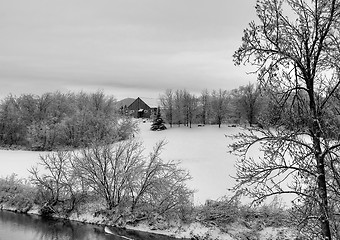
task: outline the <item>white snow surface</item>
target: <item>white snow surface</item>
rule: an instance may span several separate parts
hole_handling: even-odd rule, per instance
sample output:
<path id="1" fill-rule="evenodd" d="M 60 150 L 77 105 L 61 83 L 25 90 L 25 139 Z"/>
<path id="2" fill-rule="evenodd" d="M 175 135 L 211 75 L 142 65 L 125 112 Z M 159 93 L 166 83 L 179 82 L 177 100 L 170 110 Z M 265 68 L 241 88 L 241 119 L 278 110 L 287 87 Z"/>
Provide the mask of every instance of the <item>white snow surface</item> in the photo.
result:
<path id="1" fill-rule="evenodd" d="M 168 141 L 161 156 L 165 160 L 177 160 L 181 161 L 181 168 L 188 169 L 193 179 L 188 183 L 189 187 L 195 190 L 194 199 L 194 204 L 204 204 L 207 199 L 215 200 L 232 193 L 227 190 L 232 187 L 235 182 L 231 176 L 235 175 L 235 170 L 234 166 L 236 158 L 234 155 L 228 153 L 228 145 L 232 140 L 224 135 L 236 134 L 241 129 L 224 125 L 220 127 L 208 125 L 201 127 L 194 125 L 190 128 L 183 126 L 174 126 L 163 131 L 150 131 L 151 122 L 144 122 L 140 121 L 140 131 L 136 138 L 143 141 L 145 148 L 145 155 L 150 152 L 157 142 L 164 140 Z M 0 177 L 4 177 L 15 173 L 20 177 L 27 178 L 29 175 L 28 169 L 39 162 L 39 155 L 47 153 L 16 150 L 17 151 L 7 150 L 0 150 L 0 160 L 1 164 L 0 173 Z"/>
<path id="2" fill-rule="evenodd" d="M 161 157 L 166 160 L 181 160 L 181 168 L 188 169 L 193 179 L 188 183 L 189 187 L 195 190 L 194 199 L 195 204 L 204 204 L 207 199 L 216 200 L 227 194 L 232 194 L 228 190 L 234 185 L 235 181 L 231 176 L 234 176 L 236 172 L 234 166 L 236 157 L 229 153 L 228 145 L 233 141 L 225 136 L 238 133 L 241 129 L 237 128 L 229 127 L 222 125 L 220 129 L 217 125 L 208 125 L 201 127 L 194 125 L 190 128 L 183 126 L 174 126 L 163 131 L 150 131 L 150 122 L 140 123 L 140 132 L 139 136 L 144 143 L 147 152 L 152 150 L 152 147 L 158 142 L 165 139 L 167 143 L 162 153 Z"/>
<path id="3" fill-rule="evenodd" d="M 45 152 L 38 152 L 18 150 L 0 150 L 0 161 L 1 165 L 0 172 L 0 177 L 6 177 L 12 174 L 16 174 L 19 178 L 26 178 L 30 175 L 28 171 L 32 166 L 36 166 L 38 163 L 40 158 L 39 156 L 47 153 Z"/>

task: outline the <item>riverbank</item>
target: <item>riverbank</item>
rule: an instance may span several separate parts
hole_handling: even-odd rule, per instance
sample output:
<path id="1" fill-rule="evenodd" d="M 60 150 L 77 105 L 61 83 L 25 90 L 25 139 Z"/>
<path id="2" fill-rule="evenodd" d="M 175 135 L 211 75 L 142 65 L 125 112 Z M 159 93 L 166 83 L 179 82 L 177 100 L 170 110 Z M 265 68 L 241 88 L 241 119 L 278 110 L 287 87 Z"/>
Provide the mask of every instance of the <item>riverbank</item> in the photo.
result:
<path id="1" fill-rule="evenodd" d="M 228 235 L 223 234 L 216 228 L 208 228 L 198 223 L 181 226 L 175 226 L 175 223 L 171 228 L 165 229 L 157 229 L 157 226 L 151 226 L 148 222 L 140 223 L 134 226 L 128 224 L 123 227 L 119 227 L 115 224 L 108 224 L 108 219 L 103 218 L 103 216 L 94 216 L 91 214 L 73 214 L 68 218 L 55 214 L 51 216 L 57 220 L 64 219 L 71 221 L 83 223 L 88 224 L 92 224 L 100 226 L 105 226 L 130 230 L 149 233 L 154 234 L 167 236 L 180 239 L 193 239 L 194 237 L 197 239 L 203 239 L 203 237 L 209 236 L 214 237 L 210 239 L 227 239 L 225 240 L 233 239 Z M 0 210 L 5 211 L 9 211 L 14 212 L 18 214 L 23 214 L 36 215 L 41 216 L 39 207 L 35 206 L 31 209 L 27 211 L 13 207 L 11 207 L 1 204 L 0 206 Z"/>
<path id="2" fill-rule="evenodd" d="M 176 238 L 183 238 L 201 240 L 270 240 L 289 240 L 296 239 L 293 231 L 294 227 L 290 221 L 288 211 L 281 207 L 280 202 L 255 208 L 241 203 L 237 197 L 229 198 L 224 198 L 218 201 L 207 201 L 206 204 L 198 206 L 192 206 L 185 210 L 185 213 L 173 215 L 158 215 L 156 210 L 143 213 L 143 209 L 136 209 L 133 213 L 127 208 L 117 209 L 109 211 L 103 207 L 103 203 L 97 198 L 88 196 L 87 200 L 77 204 L 77 207 L 70 211 L 66 202 L 52 206 L 46 205 L 46 201 L 42 201 L 41 196 L 37 188 L 28 183 L 23 180 L 16 179 L 15 174 L 5 179 L 0 179 L 0 209 L 21 213 L 47 216 L 59 219 L 63 219 L 102 226 L 110 226 L 126 229 L 164 235 Z M 104 232 L 104 227 L 100 230 Z"/>
<path id="3" fill-rule="evenodd" d="M 197 219 L 188 223 L 173 222 L 165 224 L 146 221 L 142 221 L 137 224 L 125 224 L 122 226 L 110 223 L 110 220 L 101 215 L 91 214 L 89 211 L 88 213 L 78 214 L 74 213 L 67 217 L 55 214 L 50 216 L 56 219 L 56 220 L 61 219 L 83 223 L 92 224 L 103 227 L 103 234 L 104 232 L 104 226 L 106 226 L 118 229 L 130 230 L 147 233 L 166 236 L 179 239 L 216 240 L 283 240 L 281 239 L 290 240 L 296 239 L 297 233 L 287 226 L 279 226 L 270 219 L 272 216 L 267 215 L 267 220 L 272 221 L 271 226 L 267 223 L 266 223 L 264 218 L 260 216 L 250 216 L 247 222 L 241 219 L 222 226 L 221 228 L 221 224 L 206 221 L 202 219 Z M 40 206 L 33 206 L 29 209 L 22 209 L 1 204 L 0 209 L 4 211 L 11 211 L 19 214 L 40 215 Z"/>

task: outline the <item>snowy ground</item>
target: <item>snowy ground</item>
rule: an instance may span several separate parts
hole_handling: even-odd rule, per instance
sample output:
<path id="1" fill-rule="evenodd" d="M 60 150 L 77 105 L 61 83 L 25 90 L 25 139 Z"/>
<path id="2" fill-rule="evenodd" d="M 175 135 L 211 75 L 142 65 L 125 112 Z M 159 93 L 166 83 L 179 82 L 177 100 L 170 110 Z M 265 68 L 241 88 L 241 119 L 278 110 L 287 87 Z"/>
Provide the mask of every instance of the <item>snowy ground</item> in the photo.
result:
<path id="1" fill-rule="evenodd" d="M 0 177 L 5 177 L 14 173 L 19 177 L 22 178 L 27 178 L 29 175 L 28 169 L 37 164 L 38 163 L 40 154 L 45 154 L 47 153 L 37 152 L 28 151 L 16 150 L 0 150 L 0 161 L 1 165 L 0 172 Z"/>
<path id="2" fill-rule="evenodd" d="M 224 125 L 220 127 L 207 125 L 203 127 L 198 127 L 195 124 L 191 129 L 183 126 L 179 127 L 175 126 L 164 131 L 149 131 L 151 122 L 142 123 L 141 121 L 140 126 L 141 130 L 138 136 L 144 143 L 146 153 L 150 152 L 155 144 L 164 139 L 168 142 L 162 153 L 162 158 L 167 159 L 181 160 L 181 167 L 189 170 L 193 179 L 189 182 L 189 186 L 197 191 L 194 196 L 194 200 L 196 204 L 204 203 L 207 199 L 217 199 L 228 193 L 228 189 L 233 186 L 234 180 L 229 176 L 235 174 L 234 164 L 236 157 L 228 153 L 228 145 L 232 139 L 225 138 L 225 134 L 236 134 L 241 129 L 229 127 Z M 2 177 L 15 173 L 20 177 L 27 177 L 29 174 L 27 170 L 33 165 L 36 165 L 39 159 L 40 152 L 0 150 L 0 160 L 1 162 L 0 175 Z"/>
<path id="3" fill-rule="evenodd" d="M 198 191 L 195 194 L 195 204 L 203 203 L 208 199 L 215 200 L 229 193 L 228 189 L 232 187 L 235 181 L 229 175 L 235 175 L 235 170 L 234 165 L 236 157 L 228 153 L 228 145 L 232 142 L 225 135 L 235 134 L 241 129 L 224 126 L 220 127 L 207 125 L 203 127 L 198 127 L 194 124 L 191 129 L 183 126 L 179 127 L 175 126 L 164 131 L 160 131 L 154 132 L 149 130 L 150 123 L 140 123 L 141 132 L 140 137 L 144 142 L 147 151 L 151 149 L 159 141 L 164 139 L 168 142 L 162 153 L 163 159 L 170 159 L 181 160 L 181 167 L 189 170 L 193 178 L 188 186 Z"/>

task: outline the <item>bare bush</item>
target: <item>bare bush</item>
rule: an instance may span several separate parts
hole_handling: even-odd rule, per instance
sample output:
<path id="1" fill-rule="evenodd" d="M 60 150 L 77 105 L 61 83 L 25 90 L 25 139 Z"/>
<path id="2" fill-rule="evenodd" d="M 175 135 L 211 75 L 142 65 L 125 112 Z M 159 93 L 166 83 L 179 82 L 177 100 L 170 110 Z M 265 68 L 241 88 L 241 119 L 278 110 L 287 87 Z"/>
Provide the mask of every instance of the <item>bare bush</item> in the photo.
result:
<path id="1" fill-rule="evenodd" d="M 96 196 L 98 201 L 103 203 L 106 213 L 122 214 L 133 215 L 142 213 L 146 217 L 153 214 L 162 215 L 174 215 L 184 219 L 186 210 L 191 204 L 190 200 L 193 192 L 187 188 L 186 181 L 191 178 L 188 172 L 180 168 L 178 162 L 163 160 L 160 155 L 165 142 L 159 142 L 148 156 L 144 156 L 142 143 L 134 140 L 127 140 L 111 145 L 97 145 L 76 151 L 52 153 L 41 157 L 40 165 L 44 167 L 45 172 L 40 174 L 37 167 L 33 167 L 29 170 L 32 175 L 31 180 L 40 190 L 41 202 L 50 213 L 56 212 L 61 213 L 58 209 L 62 208 L 62 212 L 69 213 L 74 210 L 85 196 Z"/>
<path id="2" fill-rule="evenodd" d="M 63 208 L 62 211 L 68 213 L 72 211 L 80 200 L 82 195 L 79 181 L 74 172 L 70 162 L 71 156 L 70 152 L 63 151 L 59 151 L 59 152 L 47 154 L 46 156 L 40 156 L 41 163 L 39 163 L 44 169 L 44 174 L 40 174 L 37 166 L 31 168 L 29 171 L 31 174 L 31 182 L 37 186 L 39 190 L 40 198 L 41 203 L 47 208 L 53 212 L 55 212 L 55 206 L 61 204 Z"/>
<path id="3" fill-rule="evenodd" d="M 136 172 L 142 163 L 142 152 L 140 143 L 133 141 L 129 141 L 125 142 L 120 142 L 114 145 L 95 146 L 92 148 L 83 149 L 78 153 L 74 154 L 72 158 L 72 165 L 73 167 L 89 189 L 95 192 L 105 200 L 107 209 L 110 210 L 119 205 L 123 199 L 125 201 L 129 194 L 128 188 L 133 178 L 137 173 Z"/>
<path id="4" fill-rule="evenodd" d="M 148 157 L 143 156 L 143 148 L 140 142 L 132 140 L 128 140 L 111 145 L 100 146 L 84 149 L 72 156 L 72 166 L 87 187 L 89 191 L 94 191 L 102 198 L 105 203 L 107 211 L 121 208 L 128 209 L 128 212 L 134 213 L 136 209 L 143 209 L 146 211 L 156 212 L 161 215 L 171 212 L 179 215 L 184 206 L 190 204 L 190 199 L 192 192 L 186 187 L 185 183 L 190 177 L 187 171 L 179 168 L 179 163 L 171 161 L 166 162 L 160 157 L 161 151 L 165 143 L 164 141 L 158 143 Z"/>
<path id="5" fill-rule="evenodd" d="M 175 212 L 179 213 L 187 206 L 191 204 L 190 200 L 193 193 L 193 191 L 188 189 L 185 183 L 191 178 L 188 172 L 179 168 L 179 162 L 170 161 L 166 162 L 160 157 L 161 150 L 166 142 L 162 141 L 155 146 L 153 151 L 143 165 L 141 180 L 137 187 L 137 194 L 132 198 L 134 199 L 132 207 L 133 209 L 136 204 L 151 205 L 154 213 L 155 211 L 161 215 L 170 212 L 174 213 Z"/>

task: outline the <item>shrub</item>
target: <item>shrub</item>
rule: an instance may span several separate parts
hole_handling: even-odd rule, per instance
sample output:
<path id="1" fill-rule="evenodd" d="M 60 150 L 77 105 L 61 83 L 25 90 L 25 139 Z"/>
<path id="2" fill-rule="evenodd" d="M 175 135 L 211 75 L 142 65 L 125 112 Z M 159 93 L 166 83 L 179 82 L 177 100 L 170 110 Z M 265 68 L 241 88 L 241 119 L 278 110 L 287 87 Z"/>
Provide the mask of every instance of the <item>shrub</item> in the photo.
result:
<path id="1" fill-rule="evenodd" d="M 244 224 L 248 228 L 257 231 L 259 231 L 266 227 L 284 227 L 289 225 L 289 215 L 288 211 L 283 208 L 277 200 L 274 200 L 272 203 L 254 207 L 250 205 L 241 204 L 240 198 L 236 195 L 236 196 L 230 198 L 226 197 L 218 201 L 207 201 L 205 205 L 200 207 L 196 209 L 196 218 L 206 225 L 211 225 L 218 226 L 222 229 L 226 226 L 232 223 L 237 222 Z"/>
<path id="2" fill-rule="evenodd" d="M 33 206 L 34 200 L 36 196 L 36 190 L 25 181 L 17 178 L 15 174 L 13 174 L 5 178 L 0 178 L 0 203 L 6 206 L 14 208 L 19 211 L 26 212 Z"/>

